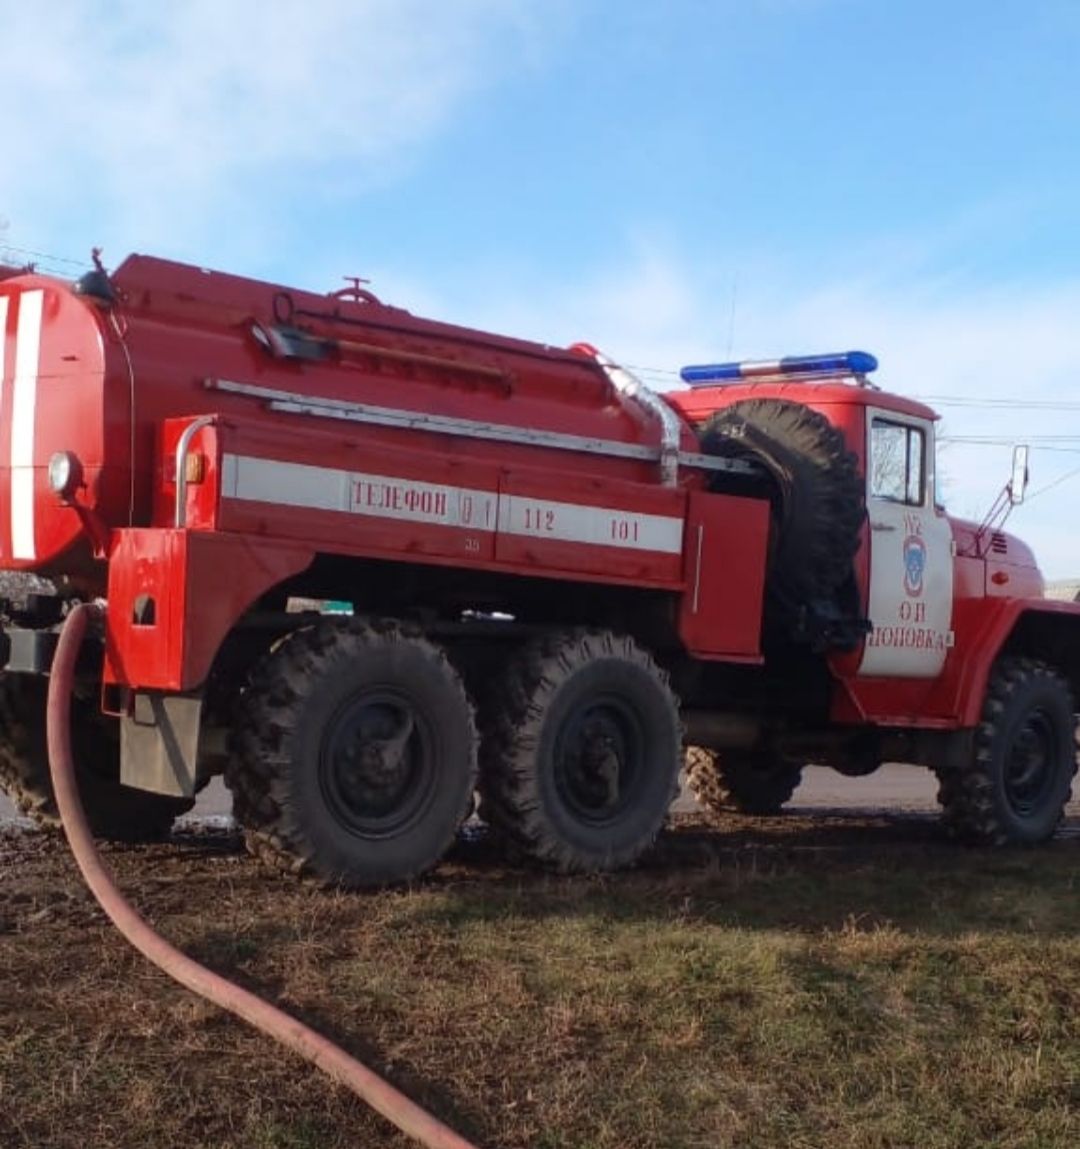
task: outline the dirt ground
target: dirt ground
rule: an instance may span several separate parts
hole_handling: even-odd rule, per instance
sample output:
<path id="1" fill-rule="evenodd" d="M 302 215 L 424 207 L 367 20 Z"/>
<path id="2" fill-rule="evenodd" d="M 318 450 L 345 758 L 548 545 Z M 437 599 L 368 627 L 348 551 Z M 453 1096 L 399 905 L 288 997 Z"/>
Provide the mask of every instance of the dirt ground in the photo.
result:
<path id="1" fill-rule="evenodd" d="M 481 833 L 467 836 L 431 878 L 410 889 L 352 896 L 267 874 L 248 856 L 226 817 L 227 795 L 212 789 L 166 844 L 105 849 L 107 862 L 136 907 L 187 952 L 315 1025 L 482 1145 L 546 1149 L 714 1149 L 719 1146 L 1075 1146 L 1080 1140 L 1080 804 L 1074 802 L 1057 841 L 1040 851 L 964 851 L 946 842 L 934 813 L 934 782 L 926 771 L 895 767 L 861 780 L 810 769 L 789 814 L 767 819 L 732 818 L 712 827 L 685 805 L 638 871 L 594 879 L 561 879 L 508 866 Z M 9 822 L 0 828 L 0 1148 L 127 1149 L 149 1145 L 226 1149 L 335 1149 L 408 1144 L 362 1106 L 248 1029 L 170 983 L 118 938 L 83 888 L 63 841 Z"/>

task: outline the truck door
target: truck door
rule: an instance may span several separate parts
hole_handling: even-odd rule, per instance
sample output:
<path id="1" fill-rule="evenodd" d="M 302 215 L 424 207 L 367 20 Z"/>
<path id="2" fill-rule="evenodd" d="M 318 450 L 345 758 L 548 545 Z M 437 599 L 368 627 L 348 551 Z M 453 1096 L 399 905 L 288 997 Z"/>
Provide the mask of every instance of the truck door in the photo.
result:
<path id="1" fill-rule="evenodd" d="M 866 638 L 859 675 L 916 678 L 937 676 L 942 670 L 948 648 L 952 645 L 951 619 L 953 595 L 952 531 L 948 519 L 934 504 L 934 425 L 927 420 L 867 407 L 867 503 L 870 531 L 869 615 L 874 629 Z"/>

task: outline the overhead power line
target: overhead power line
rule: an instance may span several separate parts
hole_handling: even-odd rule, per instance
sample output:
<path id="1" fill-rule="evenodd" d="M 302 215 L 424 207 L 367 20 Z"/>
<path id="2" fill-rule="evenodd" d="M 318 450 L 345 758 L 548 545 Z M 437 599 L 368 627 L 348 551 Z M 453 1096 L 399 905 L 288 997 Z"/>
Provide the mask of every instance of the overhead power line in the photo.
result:
<path id="1" fill-rule="evenodd" d="M 1033 399 L 1020 396 L 972 396 L 941 394 L 912 394 L 905 397 L 924 403 L 942 406 L 1018 410 L 1080 411 L 1080 400 L 1076 401 L 1049 399 Z M 680 371 L 676 369 L 627 363 L 626 368 L 638 374 L 664 380 L 680 381 Z"/>
<path id="2" fill-rule="evenodd" d="M 92 266 L 89 260 L 79 260 L 21 247 L 0 240 L 0 253 L 11 254 L 23 258 L 46 261 L 50 264 L 71 266 L 81 268 Z"/>
<path id="3" fill-rule="evenodd" d="M 982 408 L 995 408 L 1011 410 L 1080 411 L 1080 401 L 1041 400 L 1016 397 L 974 397 L 931 395 L 914 395 L 910 398 L 930 404 L 942 406 Z"/>
<path id="4" fill-rule="evenodd" d="M 1026 435 L 1018 432 L 1012 434 L 958 435 L 942 435 L 938 437 L 938 443 L 956 443 L 968 445 L 1010 445 L 1019 441 L 1046 449 L 1054 449 L 1057 444 L 1080 443 L 1080 435 Z"/>
<path id="5" fill-rule="evenodd" d="M 939 438 L 936 443 L 940 447 L 947 447 L 955 445 L 967 447 L 971 446 L 980 447 L 1011 447 L 1021 444 L 1027 444 L 1031 450 L 1041 453 L 1053 453 L 1071 455 L 1080 455 L 1080 444 L 1076 447 L 1069 447 L 1040 444 L 1032 444 L 1022 436 L 1017 436 L 1010 438 L 1001 437 L 993 440 L 975 441 L 944 439 Z"/>
<path id="6" fill-rule="evenodd" d="M 1065 473 L 1046 485 L 1027 495 L 1025 501 L 1028 502 L 1041 495 L 1070 480 L 1080 476 L 1080 466 Z"/>

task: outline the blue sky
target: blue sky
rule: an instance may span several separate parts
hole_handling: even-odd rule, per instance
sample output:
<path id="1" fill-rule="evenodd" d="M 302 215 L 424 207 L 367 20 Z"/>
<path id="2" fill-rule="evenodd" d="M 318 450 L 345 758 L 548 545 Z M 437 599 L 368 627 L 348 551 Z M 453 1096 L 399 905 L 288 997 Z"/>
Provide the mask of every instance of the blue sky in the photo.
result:
<path id="1" fill-rule="evenodd" d="M 92 244 L 104 244 L 108 263 L 136 249 L 329 291 L 347 274 L 364 274 L 386 300 L 433 316 L 558 343 L 587 339 L 664 386 L 683 362 L 866 347 L 882 359 L 881 384 L 910 395 L 942 397 L 946 492 L 951 508 L 979 518 L 1007 476 L 1012 440 L 1031 442 L 1033 501 L 1016 511 L 1009 526 L 1032 543 L 1049 577 L 1080 577 L 1080 375 L 1080 3 L 1073 1 L 880 0 L 309 0 L 305 3 L 199 0 L 159 6 L 125 0 L 56 0 L 34 7 L 0 0 L 8 101 L 0 160 L 0 255 L 28 250 L 82 260 Z"/>

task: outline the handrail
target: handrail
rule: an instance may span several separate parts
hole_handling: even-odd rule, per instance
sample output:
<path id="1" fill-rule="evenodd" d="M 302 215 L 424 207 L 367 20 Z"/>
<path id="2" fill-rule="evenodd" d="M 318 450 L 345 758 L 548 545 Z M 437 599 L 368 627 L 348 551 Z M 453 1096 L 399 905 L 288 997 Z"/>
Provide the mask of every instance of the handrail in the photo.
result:
<path id="1" fill-rule="evenodd" d="M 203 415 L 193 420 L 183 431 L 177 443 L 176 452 L 176 498 L 174 524 L 177 529 L 186 528 L 186 502 L 188 481 L 186 471 L 187 458 L 194 436 L 202 429 L 213 424 L 217 419 L 217 415 Z"/>

